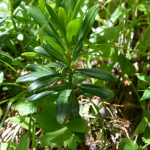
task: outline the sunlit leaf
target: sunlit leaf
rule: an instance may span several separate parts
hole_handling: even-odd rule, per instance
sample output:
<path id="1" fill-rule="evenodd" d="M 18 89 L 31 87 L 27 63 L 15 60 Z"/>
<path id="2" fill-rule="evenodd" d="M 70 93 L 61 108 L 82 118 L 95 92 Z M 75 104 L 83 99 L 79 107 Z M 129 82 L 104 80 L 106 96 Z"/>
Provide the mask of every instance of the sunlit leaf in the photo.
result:
<path id="1" fill-rule="evenodd" d="M 110 73 L 106 71 L 98 69 L 90 69 L 86 68 L 84 69 L 76 69 L 75 71 L 79 72 L 80 73 L 86 75 L 90 77 L 99 79 L 109 81 L 116 81 L 116 78 L 114 77 L 115 76 Z"/>
<path id="2" fill-rule="evenodd" d="M 66 30 L 66 36 L 69 43 L 71 43 L 74 38 L 75 41 L 75 36 L 76 38 L 78 34 L 81 26 L 81 22 L 80 19 L 76 19 L 78 20 L 72 20 L 72 21 L 68 23 Z"/>

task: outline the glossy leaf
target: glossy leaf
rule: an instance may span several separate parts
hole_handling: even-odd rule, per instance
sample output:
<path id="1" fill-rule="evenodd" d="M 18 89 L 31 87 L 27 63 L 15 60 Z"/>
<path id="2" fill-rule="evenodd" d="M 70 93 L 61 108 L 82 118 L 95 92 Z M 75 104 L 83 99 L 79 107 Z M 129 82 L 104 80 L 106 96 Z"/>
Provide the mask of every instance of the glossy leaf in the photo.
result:
<path id="1" fill-rule="evenodd" d="M 21 54 L 22 56 L 31 57 L 36 57 L 37 55 L 37 53 L 33 52 L 26 52 Z"/>
<path id="2" fill-rule="evenodd" d="M 100 97 L 103 98 L 113 98 L 115 95 L 115 93 L 111 90 L 109 88 L 97 85 L 91 84 L 82 84 L 78 86 L 80 88 L 87 92 Z"/>
<path id="3" fill-rule="evenodd" d="M 84 1 L 85 0 L 78 0 L 73 12 L 72 19 L 72 20 L 76 19 L 79 12 L 82 4 Z"/>
<path id="4" fill-rule="evenodd" d="M 88 54 L 88 50 L 85 50 L 81 52 L 74 55 L 72 61 L 76 61 L 74 60 L 79 59 L 83 56 L 86 56 Z"/>
<path id="5" fill-rule="evenodd" d="M 74 54 L 77 54 L 82 50 L 84 43 L 83 41 L 80 46 L 76 49 L 75 48 Z"/>
<path id="6" fill-rule="evenodd" d="M 59 52 L 63 54 L 65 54 L 65 53 L 61 46 L 58 44 L 56 43 L 58 42 L 54 41 L 56 40 L 48 36 L 42 36 L 40 37 L 48 43 L 48 44 Z"/>
<path id="7" fill-rule="evenodd" d="M 64 123 L 65 120 L 68 114 L 69 110 L 69 97 L 72 91 L 71 89 L 67 89 L 63 91 L 60 95 L 57 101 L 57 105 L 56 109 L 57 113 L 57 120 L 60 124 Z"/>
<path id="8" fill-rule="evenodd" d="M 73 11 L 76 4 L 76 0 L 66 0 L 65 4 L 66 6 L 67 11 L 68 13 L 71 9 Z"/>
<path id="9" fill-rule="evenodd" d="M 53 74 L 57 72 L 53 70 L 54 69 L 48 68 L 47 67 L 40 65 L 36 64 L 32 64 L 30 65 L 29 65 L 25 68 L 32 71 L 36 71 L 43 72 L 44 71 L 50 73 L 48 74 Z"/>
<path id="10" fill-rule="evenodd" d="M 52 83 L 53 82 L 59 79 L 60 77 L 59 78 L 60 74 L 51 74 L 53 75 L 49 75 L 41 77 L 36 80 L 34 80 L 36 81 L 29 85 L 31 86 L 28 87 L 28 91 L 32 91 L 40 88 Z"/>
<path id="11" fill-rule="evenodd" d="M 71 9 L 68 13 L 68 21 L 69 23 L 72 19 L 72 17 L 73 13 Z"/>
<path id="12" fill-rule="evenodd" d="M 54 62 L 50 62 L 52 63 L 47 64 L 47 66 L 54 67 L 65 67 L 63 64 Z"/>
<path id="13" fill-rule="evenodd" d="M 86 16 L 82 24 L 79 34 L 78 41 L 75 47 L 74 46 L 74 50 L 78 47 L 87 35 L 91 29 L 92 26 L 95 20 L 95 15 L 96 17 L 97 10 L 99 6 L 97 3 L 96 5 L 95 5 L 91 7 L 86 15 Z"/>
<path id="14" fill-rule="evenodd" d="M 47 4 L 46 3 L 46 7 L 51 17 L 60 30 L 65 36 L 65 31 L 61 24 L 61 23 L 58 17 L 51 7 Z"/>
<path id="15" fill-rule="evenodd" d="M 80 19 L 75 19 L 77 20 L 73 20 L 68 23 L 66 30 L 66 36 L 69 44 L 70 43 L 71 43 L 73 39 L 73 43 L 74 41 L 76 36 L 77 37 L 78 34 L 81 26 L 81 22 Z"/>
<path id="16" fill-rule="evenodd" d="M 99 6 L 97 3 L 96 5 L 95 5 L 91 7 L 86 15 L 86 16 L 82 24 L 79 36 L 78 40 L 81 40 L 82 38 L 82 40 L 86 37 L 90 30 L 95 20 L 95 15 L 96 17 L 97 10 Z"/>
<path id="17" fill-rule="evenodd" d="M 62 25 L 63 25 L 63 26 L 65 29 L 68 23 L 68 16 L 64 8 L 60 7 L 58 11 L 58 15 L 59 19 L 60 20 Z"/>
<path id="18" fill-rule="evenodd" d="M 70 106 L 71 108 L 70 113 L 71 111 L 71 116 L 74 117 L 80 116 L 79 115 L 79 104 L 77 99 L 75 95 L 73 94 L 72 94 L 71 98 L 70 102 L 71 100 L 71 106 Z"/>
<path id="19" fill-rule="evenodd" d="M 27 6 L 26 7 L 26 8 L 29 12 L 32 17 L 37 24 L 41 27 L 47 23 L 47 19 L 41 11 L 37 8 L 33 6 L 29 5 Z M 48 35 L 53 37 L 54 36 L 53 32 L 49 26 L 50 25 L 46 25 L 43 30 L 48 34 Z"/>
<path id="20" fill-rule="evenodd" d="M 61 6 L 64 2 L 66 0 L 56 0 L 56 8 L 62 7 Z"/>
<path id="21" fill-rule="evenodd" d="M 34 81 L 39 78 L 43 76 L 50 75 L 50 73 L 48 72 L 43 72 L 45 71 L 41 72 L 35 71 L 37 72 L 31 72 L 21 76 L 19 78 L 18 77 L 16 81 L 17 83 L 20 82 L 27 82 Z"/>
<path id="22" fill-rule="evenodd" d="M 66 85 L 62 84 L 58 85 L 56 85 L 54 86 L 48 87 L 38 90 L 35 92 L 33 93 L 35 94 L 45 91 L 57 91 L 57 92 L 65 89 Z"/>
<path id="23" fill-rule="evenodd" d="M 25 0 L 16 0 L 12 1 L 12 5 L 11 3 L 13 9 L 15 10 L 20 4 L 22 1 L 27 1 Z"/>
<path id="24" fill-rule="evenodd" d="M 63 76 L 67 75 L 68 70 L 69 72 L 69 67 L 68 66 L 63 68 L 61 73 Z"/>
<path id="25" fill-rule="evenodd" d="M 36 94 L 34 94 L 31 96 L 27 98 L 27 101 L 31 102 L 39 100 L 55 92 L 56 91 L 46 91 Z"/>
<path id="26" fill-rule="evenodd" d="M 51 47 L 49 48 L 45 47 L 45 50 L 51 55 L 52 55 L 53 58 L 62 62 L 66 63 L 66 61 L 61 53 L 60 53 Z"/>
<path id="27" fill-rule="evenodd" d="M 106 71 L 98 69 L 91 69 L 85 68 L 87 69 L 76 69 L 75 71 L 79 72 L 80 73 L 88 76 L 92 78 L 95 78 L 108 81 L 116 81 L 116 78 L 114 77 L 115 76 L 110 73 Z"/>
<path id="28" fill-rule="evenodd" d="M 76 85 L 82 81 L 86 78 L 83 74 L 83 76 L 81 75 L 75 75 L 73 82 L 73 85 Z"/>
<path id="29" fill-rule="evenodd" d="M 39 46 L 38 46 L 34 48 L 34 51 L 47 57 L 53 58 L 50 54 L 45 51 L 43 47 Z"/>

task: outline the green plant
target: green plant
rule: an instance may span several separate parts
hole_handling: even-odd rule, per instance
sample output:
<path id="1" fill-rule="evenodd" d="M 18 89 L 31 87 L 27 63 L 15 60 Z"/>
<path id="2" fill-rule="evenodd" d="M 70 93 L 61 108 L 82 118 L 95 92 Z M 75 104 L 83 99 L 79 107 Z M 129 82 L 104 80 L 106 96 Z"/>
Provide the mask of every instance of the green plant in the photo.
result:
<path id="1" fill-rule="evenodd" d="M 92 25 L 93 25 L 98 7 L 98 5 L 95 5 L 90 8 L 84 19 L 82 23 L 80 22 L 83 20 L 78 19 L 77 15 L 81 5 L 82 1 L 70 1 L 68 0 L 64 3 L 62 2 L 60 7 L 55 12 L 50 5 L 46 3 L 46 7 L 48 12 L 51 17 L 49 19 L 37 8 L 33 6 L 29 5 L 26 8 L 31 16 L 34 20 L 47 34 L 43 33 L 45 32 L 40 33 L 40 38 L 41 46 L 34 47 L 34 51 L 42 55 L 46 58 L 53 61 L 46 66 L 42 65 L 37 65 L 33 64 L 27 66 L 26 70 L 27 69 L 32 71 L 20 77 L 16 80 L 17 83 L 22 82 L 29 82 L 28 93 L 29 96 L 27 98 L 20 101 L 15 104 L 15 109 L 22 112 L 19 107 L 22 106 L 21 101 L 24 103 L 28 102 L 33 103 L 33 106 L 37 104 L 39 109 L 44 102 L 44 107 L 41 113 L 41 115 L 37 113 L 36 118 L 36 122 L 40 128 L 42 128 L 45 135 L 41 136 L 39 140 L 41 141 L 41 146 L 60 147 L 63 145 L 71 149 L 76 149 L 76 142 L 80 143 L 84 141 L 84 137 L 85 131 L 87 131 L 91 128 L 86 125 L 86 121 L 82 119 L 79 113 L 79 106 L 77 98 L 77 95 L 80 94 L 87 96 L 97 95 L 102 98 L 112 98 L 116 94 L 108 88 L 99 85 L 89 84 L 85 84 L 84 81 L 87 78 L 94 78 L 102 80 L 111 81 L 116 81 L 115 77 L 111 74 L 109 72 L 97 69 L 79 68 L 75 68 L 77 60 L 84 56 L 88 55 L 88 50 L 83 50 L 83 44 L 84 40 L 91 29 Z M 57 67 L 56 70 L 49 68 L 51 67 Z M 22 113 L 23 116 L 27 113 Z M 67 10 L 66 11 L 65 6 L 67 6 Z M 60 82 L 58 85 L 58 80 Z"/>
<path id="2" fill-rule="evenodd" d="M 139 1 L 133 0 L 125 1 L 119 0 L 113 1 L 109 0 L 105 1 L 89 0 L 49 0 L 45 1 L 41 0 L 26 0 L 22 1 L 18 0 L 1 0 L 0 5 L 0 82 L 1 89 L 0 98 L 0 115 L 2 119 L 0 123 L 0 141 L 1 143 L 3 127 L 7 125 L 9 115 L 11 116 L 9 120 L 18 124 L 15 129 L 13 134 L 11 140 L 3 140 L 7 142 L 0 144 L 1 150 L 18 149 L 25 150 L 31 148 L 36 149 L 42 146 L 48 149 L 55 147 L 65 147 L 65 149 L 77 149 L 78 142 L 82 149 L 84 144 L 94 148 L 96 142 L 96 147 L 102 149 L 112 147 L 115 145 L 118 138 L 116 133 L 121 133 L 122 138 L 119 145 L 119 149 L 141 149 L 146 147 L 149 143 L 149 100 L 149 63 L 148 59 L 149 53 L 149 32 L 150 28 L 148 14 L 149 16 L 149 2 L 144 0 Z M 21 136 L 20 142 L 14 141 L 20 128 L 27 133 Z M 130 130 L 133 122 L 135 131 L 132 133 Z M 114 76 L 108 72 L 113 72 L 117 78 L 117 83 Z M 18 111 L 19 115 L 13 116 Z M 39 133 L 37 128 L 41 128 Z M 112 139 L 116 135 L 116 140 Z M 142 138 L 144 142 L 139 142 Z M 141 121 L 138 119 L 142 116 Z M 138 82 L 136 75 L 140 81 Z M 95 101 L 99 101 L 98 105 Z M 41 144 L 37 144 L 40 140 Z M 110 134 L 113 137 L 109 138 Z M 135 69 L 135 62 L 137 65 Z M 112 92 L 109 88 L 113 89 Z M 25 72 L 26 74 L 21 76 Z M 103 117 L 101 113 L 104 113 Z"/>

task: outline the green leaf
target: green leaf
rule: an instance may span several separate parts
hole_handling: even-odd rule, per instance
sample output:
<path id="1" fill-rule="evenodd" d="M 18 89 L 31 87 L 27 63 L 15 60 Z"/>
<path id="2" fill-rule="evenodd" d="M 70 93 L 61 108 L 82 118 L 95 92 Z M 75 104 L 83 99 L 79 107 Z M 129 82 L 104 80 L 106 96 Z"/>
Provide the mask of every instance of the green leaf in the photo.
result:
<path id="1" fill-rule="evenodd" d="M 80 88 L 87 92 L 100 97 L 103 98 L 113 98 L 115 95 L 115 93 L 111 90 L 109 88 L 97 85 L 89 84 L 82 84 L 78 86 Z"/>
<path id="2" fill-rule="evenodd" d="M 80 53 L 81 49 L 82 50 L 84 43 L 83 41 L 80 46 L 74 51 L 74 55 L 73 56 L 76 54 Z"/>
<path id="3" fill-rule="evenodd" d="M 86 78 L 83 74 L 83 76 L 81 75 L 77 75 L 79 74 L 75 75 L 73 82 L 73 84 L 74 86 L 81 82 L 82 81 Z"/>
<path id="4" fill-rule="evenodd" d="M 69 105 L 70 101 L 69 103 L 69 97 L 72 91 L 71 89 L 67 89 L 65 90 L 60 94 L 58 99 L 57 102 L 57 109 L 56 107 L 57 115 L 57 120 L 60 124 L 64 123 L 65 120 L 68 114 L 69 110 Z"/>
<path id="5" fill-rule="evenodd" d="M 98 52 L 101 52 L 102 53 L 98 47 L 97 47 L 86 38 L 85 37 L 84 42 L 87 44 L 93 49 Z"/>
<path id="6" fill-rule="evenodd" d="M 26 8 L 29 12 L 32 17 L 35 21 L 40 27 L 44 26 L 47 22 L 47 19 L 41 11 L 36 7 L 29 5 L 27 6 L 26 7 Z M 50 27 L 48 26 L 50 25 L 46 25 L 43 30 L 44 30 L 48 35 L 53 37 L 54 35 L 54 34 Z"/>
<path id="7" fill-rule="evenodd" d="M 63 145 L 63 141 L 66 141 L 64 140 L 68 139 L 68 135 L 64 134 L 67 129 L 66 127 L 63 128 L 58 130 L 54 132 L 51 132 L 47 133 L 43 136 L 38 139 L 41 141 L 41 147 L 49 146 L 52 147 L 58 147 L 62 145 Z M 57 138 L 60 137 L 60 139 L 55 142 L 57 144 L 54 146 L 51 145 L 54 144 L 50 141 Z M 67 136 L 67 139 L 66 137 L 64 136 Z M 66 139 L 63 139 L 64 138 Z"/>
<path id="8" fill-rule="evenodd" d="M 68 22 L 70 22 L 72 18 L 73 13 L 71 9 L 68 13 Z"/>
<path id="9" fill-rule="evenodd" d="M 122 54 L 121 53 L 118 57 L 118 61 L 120 65 L 121 69 L 124 73 L 124 74 L 131 75 L 137 72 L 136 71 L 136 70 L 132 63 Z"/>
<path id="10" fill-rule="evenodd" d="M 97 10 L 99 6 L 97 3 L 96 5 L 95 5 L 91 7 L 86 15 L 86 16 L 82 24 L 79 35 L 78 40 L 82 40 L 82 42 L 85 37 L 86 37 L 90 30 L 95 20 L 95 15 L 96 17 Z"/>
<path id="11" fill-rule="evenodd" d="M 63 27 L 65 29 L 68 23 L 68 16 L 64 8 L 62 7 L 60 7 L 58 11 L 58 17 L 61 22 L 61 24 Z"/>
<path id="12" fill-rule="evenodd" d="M 92 78 L 95 78 L 108 81 L 116 81 L 116 78 L 114 77 L 115 76 L 110 73 L 106 71 L 98 69 L 91 69 L 85 68 L 87 69 L 75 69 L 75 71 L 88 76 Z"/>
<path id="13" fill-rule="evenodd" d="M 37 91 L 33 93 L 35 94 L 45 91 L 60 91 L 65 89 L 66 85 L 65 84 L 61 84 L 59 85 L 55 85 L 54 87 L 54 85 L 50 87 L 43 88 L 39 90 L 35 90 Z"/>
<path id="14" fill-rule="evenodd" d="M 14 10 L 19 6 L 22 1 L 27 1 L 25 0 L 13 0 L 11 6 L 12 4 L 12 7 Z"/>
<path id="15" fill-rule="evenodd" d="M 18 146 L 17 144 L 16 150 L 27 150 L 28 146 L 27 148 L 28 144 L 28 139 L 27 134 L 23 134 L 20 140 Z"/>
<path id="16" fill-rule="evenodd" d="M 150 24 L 149 24 L 145 32 L 144 33 L 144 37 L 143 35 L 142 42 L 140 43 L 140 47 L 139 51 L 142 52 L 146 53 L 146 51 L 150 41 Z"/>
<path id="17" fill-rule="evenodd" d="M 37 111 L 36 103 L 32 102 L 27 102 L 25 98 L 21 98 L 23 99 L 18 100 L 16 104 L 14 104 L 15 111 L 16 110 L 20 112 L 18 113 L 22 116 L 34 113 Z"/>
<path id="18" fill-rule="evenodd" d="M 56 0 L 56 8 L 60 7 L 63 3 L 65 1 L 63 0 Z"/>
<path id="19" fill-rule="evenodd" d="M 50 62 L 52 63 L 47 64 L 47 66 L 54 67 L 61 67 L 59 68 L 65 67 L 63 64 L 54 62 Z"/>
<path id="20" fill-rule="evenodd" d="M 141 80 L 149 83 L 150 85 L 150 78 L 144 74 L 142 73 L 136 73 L 136 76 Z"/>
<path id="21" fill-rule="evenodd" d="M 75 19 L 77 20 L 73 20 L 68 23 L 66 30 L 66 35 L 68 42 L 69 43 L 74 42 L 74 41 L 78 34 L 81 26 L 81 22 L 80 19 Z"/>
<path id="22" fill-rule="evenodd" d="M 69 70 L 69 67 L 68 66 L 63 68 L 61 74 L 63 75 L 61 76 L 66 76 Z"/>
<path id="23" fill-rule="evenodd" d="M 58 73 L 54 74 L 41 77 L 36 80 L 31 84 L 30 85 L 28 88 L 28 91 L 32 91 L 40 88 L 52 83 L 53 82 L 59 79 L 60 77 L 59 78 L 60 74 Z"/>
<path id="24" fill-rule="evenodd" d="M 71 9 L 73 11 L 76 5 L 76 0 L 66 0 L 65 4 L 66 6 L 67 11 L 68 13 Z"/>
<path id="25" fill-rule="evenodd" d="M 49 74 L 53 74 L 57 72 L 53 70 L 54 69 L 48 68 L 46 67 L 41 65 L 35 64 L 30 64 L 32 65 L 28 65 L 26 68 L 29 70 L 34 71 L 44 72 L 48 72 Z"/>
<path id="26" fill-rule="evenodd" d="M 72 20 L 76 19 L 79 12 L 82 4 L 84 1 L 85 0 L 78 0 L 73 12 L 72 19 Z"/>
<path id="27" fill-rule="evenodd" d="M 143 140 L 146 144 L 150 144 L 150 133 L 149 135 L 150 131 L 150 128 L 147 128 L 144 133 L 142 138 Z"/>
<path id="28" fill-rule="evenodd" d="M 4 43 L 8 40 L 13 30 L 11 28 L 11 30 L 4 32 L 1 34 L 0 35 L 0 49 L 2 47 Z"/>
<path id="29" fill-rule="evenodd" d="M 50 75 L 50 73 L 48 72 L 42 71 L 44 72 L 34 71 L 36 72 L 31 72 L 21 76 L 22 77 L 17 78 L 16 83 L 21 82 L 27 82 L 34 81 L 39 78 L 43 76 Z"/>
<path id="30" fill-rule="evenodd" d="M 41 38 L 45 41 L 52 47 L 59 52 L 65 55 L 65 53 L 61 46 L 58 44 L 56 43 L 58 42 L 54 41 L 56 40 L 48 36 L 41 36 Z"/>
<path id="31" fill-rule="evenodd" d="M 22 56 L 31 57 L 36 57 L 37 55 L 37 53 L 33 52 L 26 52 L 21 54 Z"/>
<path id="32" fill-rule="evenodd" d="M 22 121 L 21 127 L 27 130 L 29 130 L 30 118 L 26 117 L 23 122 Z M 22 116 L 17 116 L 9 118 L 9 120 L 18 124 L 19 124 L 22 118 Z M 31 122 L 31 133 L 33 130 L 32 131 L 33 128 L 33 122 Z"/>
<path id="33" fill-rule="evenodd" d="M 1 150 L 7 150 L 8 144 L 10 143 L 1 143 L 0 146 Z M 16 148 L 17 144 L 15 143 L 11 143 L 9 150 L 16 150 Z"/>
<path id="34" fill-rule="evenodd" d="M 144 116 L 144 118 L 143 116 L 140 122 L 136 128 L 132 136 L 133 137 L 137 135 L 137 134 L 141 134 L 141 133 L 145 132 L 145 130 L 147 126 L 148 119 Z M 139 133 L 139 131 L 140 131 L 140 132 Z"/>
<path id="35" fill-rule="evenodd" d="M 104 33 L 103 38 L 108 41 L 108 40 L 112 40 L 114 38 L 116 31 L 116 27 L 106 27 L 108 28 L 104 28 L 103 33 Z"/>
<path id="36" fill-rule="evenodd" d="M 3 115 L 3 112 L 1 108 L 0 109 L 0 118 L 1 120 L 1 116 Z"/>
<path id="37" fill-rule="evenodd" d="M 60 53 L 56 50 L 51 47 L 47 48 L 46 46 L 45 49 L 50 55 L 52 55 L 53 58 L 62 62 L 66 63 L 66 61 L 62 54 Z"/>
<path id="38" fill-rule="evenodd" d="M 124 139 L 126 138 L 122 139 L 119 145 L 119 149 L 117 150 L 142 150 L 142 147 L 138 147 L 137 143 L 132 142 L 128 139 Z"/>
<path id="39" fill-rule="evenodd" d="M 45 102 L 44 107 L 41 113 L 41 115 L 37 115 L 36 117 L 38 125 L 44 132 L 44 133 L 53 132 L 58 130 L 63 127 L 57 122 L 56 115 L 56 104 L 55 104 L 51 102 L 50 101 L 54 99 L 55 101 L 56 99 L 57 98 L 53 96 L 55 95 L 51 95 L 51 96 L 48 101 Z M 48 119 L 49 118 L 51 119 Z"/>
<path id="40" fill-rule="evenodd" d="M 62 25 L 58 17 L 51 7 L 47 4 L 46 3 L 46 7 L 50 15 L 54 22 L 63 34 L 64 36 L 65 34 L 65 30 Z"/>
<path id="41" fill-rule="evenodd" d="M 150 98 L 150 85 L 145 91 L 140 100 L 145 100 Z"/>
<path id="42" fill-rule="evenodd" d="M 26 99 L 28 100 L 26 101 L 31 102 L 36 101 L 41 99 L 49 95 L 50 95 L 56 91 L 46 91 L 36 94 L 34 94 Z"/>
<path id="43" fill-rule="evenodd" d="M 75 118 L 75 117 L 79 116 L 79 104 L 77 99 L 75 95 L 74 96 L 73 92 L 70 98 L 71 104 L 70 109 L 71 107 L 70 114 L 71 112 L 71 117 Z"/>
<path id="44" fill-rule="evenodd" d="M 76 118 L 70 121 L 70 122 L 66 124 L 66 127 L 73 132 L 77 132 L 84 133 L 90 129 L 92 128 L 88 126 L 86 121 L 84 119 L 80 118 Z"/>
<path id="45" fill-rule="evenodd" d="M 38 53 L 47 57 L 53 58 L 50 54 L 46 52 L 44 48 L 40 46 L 38 46 L 34 48 L 34 51 Z"/>
<path id="46" fill-rule="evenodd" d="M 81 43 L 87 35 L 91 29 L 92 26 L 95 20 L 95 15 L 96 17 L 97 10 L 99 6 L 97 3 L 96 5 L 95 5 L 91 7 L 86 15 L 86 16 L 82 24 L 79 34 L 78 41 L 75 46 L 74 48 L 74 52 L 76 49 Z"/>
<path id="47" fill-rule="evenodd" d="M 88 54 L 88 50 L 85 50 L 81 52 L 73 55 L 73 57 L 72 61 L 76 61 L 74 60 L 79 59 L 82 57 L 87 55 Z"/>
<path id="48" fill-rule="evenodd" d="M 62 145 L 65 145 L 63 146 L 70 148 L 68 149 L 76 150 L 77 146 L 77 142 L 79 143 L 81 142 L 79 138 L 67 128 L 65 127 L 61 129 L 54 132 L 52 132 L 48 133 L 38 139 L 41 141 L 41 145 L 42 147 L 47 146 L 54 147 L 58 147 Z"/>

